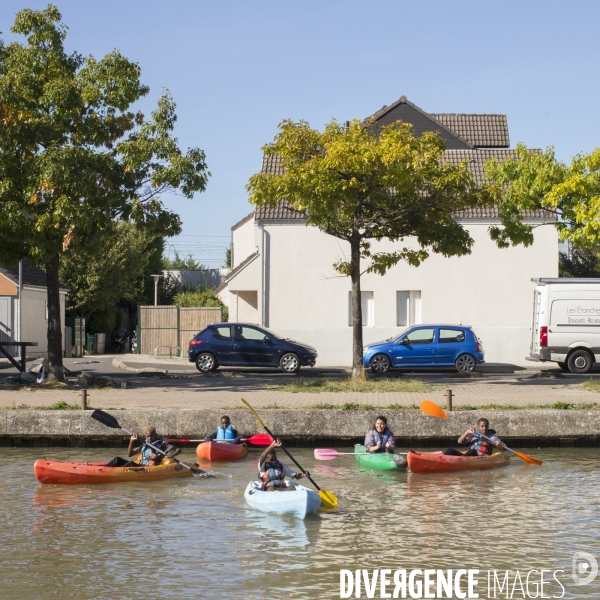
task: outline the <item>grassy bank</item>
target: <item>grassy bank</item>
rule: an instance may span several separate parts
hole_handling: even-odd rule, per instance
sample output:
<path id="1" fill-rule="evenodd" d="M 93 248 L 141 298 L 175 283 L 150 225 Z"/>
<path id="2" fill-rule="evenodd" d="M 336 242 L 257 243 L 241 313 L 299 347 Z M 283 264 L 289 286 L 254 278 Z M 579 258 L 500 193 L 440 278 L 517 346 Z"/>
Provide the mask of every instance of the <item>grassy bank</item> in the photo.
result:
<path id="1" fill-rule="evenodd" d="M 319 393 L 360 392 L 364 393 L 375 392 L 399 392 L 428 393 L 434 391 L 436 387 L 415 379 L 393 378 L 382 378 L 362 380 L 350 379 L 302 379 L 286 384 L 268 385 L 267 389 L 276 390 L 281 392 L 298 393 Z"/>

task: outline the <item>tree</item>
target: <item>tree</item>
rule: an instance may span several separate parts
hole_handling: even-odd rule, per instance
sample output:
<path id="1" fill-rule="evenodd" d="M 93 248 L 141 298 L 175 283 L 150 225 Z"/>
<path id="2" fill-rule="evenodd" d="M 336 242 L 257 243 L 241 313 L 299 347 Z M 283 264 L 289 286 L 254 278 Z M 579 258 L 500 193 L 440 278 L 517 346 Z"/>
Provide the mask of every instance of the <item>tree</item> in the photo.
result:
<path id="1" fill-rule="evenodd" d="M 191 270 L 189 271 L 201 270 L 205 268 L 202 264 L 194 259 L 192 254 L 190 253 L 185 258 L 175 250 L 174 253 L 174 259 L 170 259 L 169 257 L 164 257 L 163 264 L 165 270 Z"/>
<path id="2" fill-rule="evenodd" d="M 523 144 L 518 144 L 516 150 L 517 158 L 503 162 L 489 161 L 485 164 L 487 178 L 497 185 L 500 216 L 505 226 L 503 230 L 494 227 L 492 234 L 500 245 L 507 245 L 512 238 L 532 242 L 535 225 L 523 223 L 523 217 L 530 211 L 546 211 L 550 222 L 555 225 L 563 242 L 569 240 L 573 245 L 582 248 L 595 249 L 600 243 L 600 148 L 589 154 L 576 156 L 568 166 L 556 159 L 552 147 L 544 152 L 531 151 Z"/>
<path id="3" fill-rule="evenodd" d="M 382 274 L 402 260 L 416 267 L 432 252 L 448 256 L 469 254 L 473 241 L 469 234 L 453 217 L 454 211 L 494 203 L 494 190 L 487 187 L 477 188 L 465 161 L 458 166 L 443 161 L 444 143 L 435 133 L 426 132 L 419 139 L 414 136 L 410 125 L 400 122 L 375 130 L 372 123 L 363 124 L 358 119 L 343 126 L 332 120 L 322 133 L 309 127 L 309 123 L 284 120 L 273 142 L 264 146 L 263 151 L 268 157 L 279 156 L 285 173 L 281 175 L 262 173 L 252 176 L 247 186 L 251 204 L 273 206 L 285 200 L 298 210 L 306 211 L 307 224 L 350 243 L 350 261 L 338 261 L 334 266 L 339 273 L 351 277 L 352 295 L 353 350 L 353 377 L 362 376 L 362 322 L 360 284 L 361 260 L 369 260 L 365 271 Z M 396 243 L 408 237 L 415 238 L 419 246 L 416 250 L 404 246 L 392 252 L 377 251 L 372 243 L 386 239 Z"/>
<path id="4" fill-rule="evenodd" d="M 225 261 L 223 265 L 223 268 L 231 269 L 232 268 L 231 261 L 231 255 L 232 257 L 231 251 L 231 247 L 230 247 L 226 249 Z"/>
<path id="5" fill-rule="evenodd" d="M 73 311 L 79 316 L 88 319 L 95 313 L 106 310 L 121 301 L 137 302 L 142 298 L 144 290 L 144 279 L 153 249 L 154 236 L 130 222 L 117 221 L 111 229 L 106 229 L 101 237 L 95 237 L 81 249 L 74 243 L 61 255 L 60 280 L 70 290 L 67 299 L 67 309 Z"/>
<path id="6" fill-rule="evenodd" d="M 570 253 L 559 253 L 559 276 L 573 278 L 600 278 L 600 261 L 598 248 L 594 249 L 580 248 L 576 246 L 572 246 Z"/>
<path id="7" fill-rule="evenodd" d="M 228 319 L 228 308 L 224 305 L 220 299 L 214 296 L 214 287 L 200 285 L 193 288 L 180 290 L 174 297 L 173 304 L 180 307 L 220 307 L 223 312 L 223 317 L 226 322 Z"/>
<path id="8" fill-rule="evenodd" d="M 0 234 L 0 260 L 11 264 L 23 257 L 46 269 L 48 285 L 48 337 L 49 381 L 64 379 L 61 350 L 62 341 L 59 305 L 59 256 L 74 243 L 100 236 L 118 219 L 130 220 L 152 233 L 175 236 L 181 229 L 179 216 L 164 208 L 159 195 L 177 189 L 188 198 L 205 189 L 208 174 L 203 151 L 195 148 L 182 152 L 172 134 L 176 119 L 175 104 L 168 93 L 164 93 L 150 119 L 130 110 L 131 105 L 150 91 L 140 80 L 140 66 L 129 61 L 116 50 L 99 59 L 64 52 L 66 28 L 55 5 L 40 11 L 26 9 L 18 13 L 11 31 L 26 36 L 26 43 L 14 42 L 6 46 L 0 41 Z"/>

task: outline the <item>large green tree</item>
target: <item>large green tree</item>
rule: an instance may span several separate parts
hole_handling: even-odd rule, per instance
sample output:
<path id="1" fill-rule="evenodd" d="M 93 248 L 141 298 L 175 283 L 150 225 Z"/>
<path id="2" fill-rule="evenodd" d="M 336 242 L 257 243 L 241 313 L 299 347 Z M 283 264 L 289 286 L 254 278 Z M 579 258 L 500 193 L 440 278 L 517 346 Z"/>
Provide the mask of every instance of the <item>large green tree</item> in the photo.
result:
<path id="1" fill-rule="evenodd" d="M 524 144 L 517 144 L 516 157 L 503 162 L 488 161 L 485 166 L 488 179 L 497 184 L 499 209 L 504 228 L 492 228 L 492 235 L 500 245 L 506 245 L 515 239 L 528 242 L 533 240 L 535 225 L 524 220 L 529 211 L 545 211 L 548 216 L 548 222 L 557 228 L 562 241 L 569 240 L 575 247 L 593 249 L 600 245 L 600 148 L 589 154 L 576 156 L 569 165 L 557 160 L 552 148 L 542 152 L 529 150 Z"/>
<path id="2" fill-rule="evenodd" d="M 115 50 L 99 60 L 65 52 L 64 43 L 67 29 L 56 6 L 50 4 L 44 11 L 26 9 L 17 14 L 11 32 L 25 36 L 25 42 L 0 43 L 0 237 L 0 261 L 11 263 L 24 257 L 46 269 L 48 284 L 48 336 L 49 380 L 63 379 L 61 325 L 59 306 L 59 257 L 71 244 L 89 239 L 110 228 L 116 219 L 130 220 L 154 233 L 173 235 L 180 231 L 180 217 L 164 208 L 159 194 L 177 189 L 187 198 L 205 189 L 208 175 L 203 151 L 194 147 L 182 153 L 173 134 L 176 118 L 174 102 L 167 92 L 162 96 L 150 119 L 130 107 L 150 90 L 140 82 L 140 67 Z"/>
<path id="3" fill-rule="evenodd" d="M 476 186 L 466 161 L 457 166 L 443 160 L 445 144 L 435 133 L 426 132 L 419 138 L 414 136 L 410 124 L 399 122 L 379 129 L 357 120 L 343 125 L 333 121 L 321 132 L 310 127 L 308 123 L 284 120 L 273 142 L 263 146 L 264 155 L 280 157 L 283 174 L 262 173 L 252 176 L 247 186 L 252 204 L 272 206 L 286 200 L 298 210 L 306 211 L 307 223 L 350 244 L 350 260 L 334 264 L 338 272 L 351 278 L 353 338 L 353 377 L 362 376 L 362 320 L 360 287 L 361 261 L 367 261 L 365 271 L 382 274 L 402 260 L 416 267 L 432 252 L 448 256 L 469 254 L 473 241 L 467 230 L 453 218 L 453 212 L 494 203 L 494 188 Z M 385 252 L 372 243 L 387 239 L 397 243 L 395 251 Z M 417 248 L 402 245 L 406 238 L 417 240 Z"/>

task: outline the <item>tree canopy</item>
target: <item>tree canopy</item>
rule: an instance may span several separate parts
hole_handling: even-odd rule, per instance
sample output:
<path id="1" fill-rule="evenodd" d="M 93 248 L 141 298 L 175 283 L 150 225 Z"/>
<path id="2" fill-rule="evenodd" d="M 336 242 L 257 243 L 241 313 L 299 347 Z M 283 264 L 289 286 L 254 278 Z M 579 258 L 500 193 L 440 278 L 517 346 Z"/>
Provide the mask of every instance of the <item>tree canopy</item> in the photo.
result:
<path id="1" fill-rule="evenodd" d="M 247 186 L 251 203 L 273 207 L 284 200 L 296 209 L 305 211 L 307 223 L 350 243 L 350 261 L 338 261 L 334 266 L 339 273 L 350 276 L 352 281 L 353 376 L 362 375 L 362 318 L 360 300 L 361 259 L 367 261 L 365 270 L 382 275 L 401 260 L 417 267 L 432 252 L 448 256 L 469 254 L 473 241 L 468 232 L 453 216 L 456 211 L 494 204 L 495 187 L 477 187 L 466 162 L 456 165 L 444 160 L 445 144 L 435 133 L 427 132 L 416 138 L 410 125 L 399 121 L 379 129 L 357 120 L 342 125 L 334 120 L 321 132 L 312 128 L 304 121 L 284 120 L 274 141 L 262 147 L 266 157 L 279 157 L 284 174 L 260 173 L 253 176 Z M 372 243 L 385 239 L 399 243 L 396 250 L 384 251 Z M 401 245 L 407 237 L 417 240 L 418 248 Z"/>
<path id="2" fill-rule="evenodd" d="M 62 379 L 61 330 L 58 288 L 59 255 L 76 242 L 81 246 L 112 227 L 117 219 L 130 220 L 151 233 L 174 236 L 181 229 L 179 216 L 166 209 L 160 199 L 162 193 L 177 189 L 187 198 L 205 189 L 208 175 L 204 152 L 197 147 L 181 152 L 173 132 L 176 120 L 175 103 L 167 91 L 162 95 L 150 119 L 131 109 L 134 103 L 150 91 L 140 80 L 141 68 L 115 50 L 100 59 L 65 52 L 64 43 L 67 30 L 55 5 L 40 11 L 26 9 L 18 13 L 11 31 L 26 37 L 25 42 L 0 43 L 0 236 L 0 261 L 11 264 L 24 257 L 46 269 L 48 282 L 48 342 L 50 379 Z"/>

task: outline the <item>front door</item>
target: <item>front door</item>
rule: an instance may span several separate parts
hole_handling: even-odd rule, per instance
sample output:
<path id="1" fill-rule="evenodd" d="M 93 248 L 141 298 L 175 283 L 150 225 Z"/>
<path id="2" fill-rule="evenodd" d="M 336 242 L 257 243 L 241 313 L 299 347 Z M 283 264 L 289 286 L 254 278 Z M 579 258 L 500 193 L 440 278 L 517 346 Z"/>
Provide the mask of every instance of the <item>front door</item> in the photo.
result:
<path id="1" fill-rule="evenodd" d="M 267 333 L 257 328 L 246 326 L 233 326 L 234 336 L 231 353 L 231 364 L 251 366 L 268 366 L 277 364 L 277 353 L 272 339 Z"/>
<path id="2" fill-rule="evenodd" d="M 412 330 L 398 340 L 394 345 L 392 362 L 394 367 L 415 366 L 429 366 L 434 364 L 435 356 L 435 328 L 427 327 Z"/>

